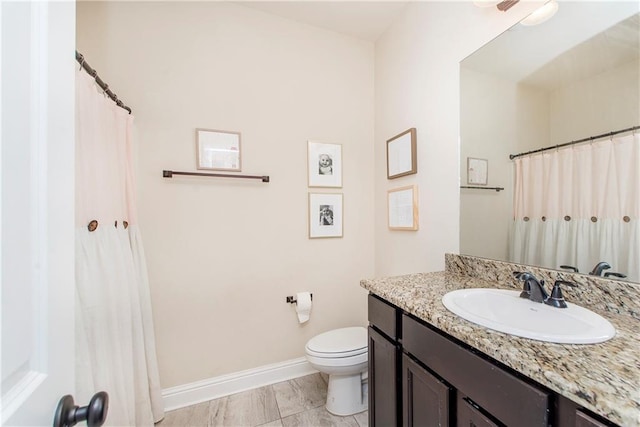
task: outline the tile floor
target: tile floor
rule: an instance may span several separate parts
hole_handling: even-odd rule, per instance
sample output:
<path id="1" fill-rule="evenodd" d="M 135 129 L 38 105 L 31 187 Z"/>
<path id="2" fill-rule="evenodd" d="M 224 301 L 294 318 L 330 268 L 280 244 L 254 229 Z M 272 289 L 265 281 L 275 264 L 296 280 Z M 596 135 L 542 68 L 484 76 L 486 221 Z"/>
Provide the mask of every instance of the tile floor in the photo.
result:
<path id="1" fill-rule="evenodd" d="M 199 427 L 210 426 L 237 427 L 314 427 L 325 426 L 348 427 L 368 427 L 368 412 L 363 412 L 353 416 L 341 417 L 330 414 L 324 406 L 326 400 L 327 386 L 326 380 L 319 374 L 310 375 L 248 391 L 168 412 L 165 417 L 156 427 L 181 426 Z"/>

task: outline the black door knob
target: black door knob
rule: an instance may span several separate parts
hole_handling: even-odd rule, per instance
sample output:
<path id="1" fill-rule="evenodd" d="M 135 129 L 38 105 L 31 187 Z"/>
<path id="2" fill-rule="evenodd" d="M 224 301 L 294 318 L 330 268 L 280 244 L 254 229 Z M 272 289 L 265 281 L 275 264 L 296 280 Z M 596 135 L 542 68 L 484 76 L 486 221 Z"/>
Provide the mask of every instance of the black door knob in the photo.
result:
<path id="1" fill-rule="evenodd" d="M 90 401 L 89 405 L 82 407 L 75 405 L 73 397 L 69 395 L 62 397 L 57 406 L 54 418 L 53 427 L 71 427 L 75 425 L 79 422 L 86 421 L 88 427 L 99 427 L 103 425 L 106 419 L 108 408 L 108 394 L 102 391 L 95 394 Z"/>

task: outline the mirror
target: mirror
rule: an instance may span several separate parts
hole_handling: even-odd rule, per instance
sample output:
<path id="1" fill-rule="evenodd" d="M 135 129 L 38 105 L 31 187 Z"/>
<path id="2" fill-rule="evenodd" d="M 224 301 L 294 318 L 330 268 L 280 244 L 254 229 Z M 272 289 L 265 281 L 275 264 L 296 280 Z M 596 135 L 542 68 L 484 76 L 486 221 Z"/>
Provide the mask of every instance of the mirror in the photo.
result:
<path id="1" fill-rule="evenodd" d="M 640 5 L 636 2 L 560 2 L 557 14 L 549 20 L 537 26 L 516 25 L 487 44 L 461 62 L 461 157 L 460 162 L 461 186 L 485 187 L 485 189 L 461 189 L 460 254 L 514 262 L 523 262 L 510 258 L 514 211 L 514 161 L 509 159 L 509 155 L 578 140 L 640 125 Z M 468 184 L 469 165 L 478 163 L 475 159 L 487 160 L 478 182 L 487 182 L 486 186 Z M 539 262 L 540 267 L 560 269 L 560 264 Z M 634 282 L 640 282 L 635 272 L 624 279 Z M 492 191 L 486 187 L 503 187 L 504 191 Z M 591 270 L 581 265 L 581 274 Z"/>

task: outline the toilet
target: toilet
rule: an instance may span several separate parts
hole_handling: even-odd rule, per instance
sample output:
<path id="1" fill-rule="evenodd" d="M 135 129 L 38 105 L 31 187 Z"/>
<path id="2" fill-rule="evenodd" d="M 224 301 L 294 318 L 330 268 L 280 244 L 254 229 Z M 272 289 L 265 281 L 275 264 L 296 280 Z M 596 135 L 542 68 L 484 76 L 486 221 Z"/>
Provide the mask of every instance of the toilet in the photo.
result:
<path id="1" fill-rule="evenodd" d="M 363 384 L 363 380 L 367 378 L 368 356 L 368 345 L 367 330 L 363 327 L 348 327 L 333 330 L 317 335 L 308 341 L 305 347 L 306 357 L 310 364 L 319 371 L 329 375 L 326 408 L 331 414 L 343 416 L 355 414 L 367 410 L 367 398 Z"/>

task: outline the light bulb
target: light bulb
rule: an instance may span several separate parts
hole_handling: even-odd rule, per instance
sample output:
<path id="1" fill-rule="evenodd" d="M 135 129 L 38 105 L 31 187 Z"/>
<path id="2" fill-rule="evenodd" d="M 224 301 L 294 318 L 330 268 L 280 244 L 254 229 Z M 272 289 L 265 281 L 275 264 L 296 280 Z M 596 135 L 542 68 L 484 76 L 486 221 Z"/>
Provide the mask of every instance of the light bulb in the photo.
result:
<path id="1" fill-rule="evenodd" d="M 546 21 L 552 17 L 556 13 L 558 9 L 558 3 L 554 0 L 550 0 L 545 4 L 541 7 L 532 13 L 521 21 L 520 20 L 520 24 L 527 26 L 531 26 L 540 24 Z"/>

